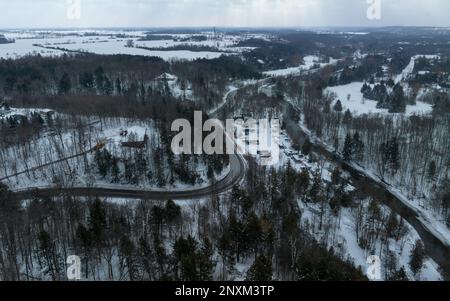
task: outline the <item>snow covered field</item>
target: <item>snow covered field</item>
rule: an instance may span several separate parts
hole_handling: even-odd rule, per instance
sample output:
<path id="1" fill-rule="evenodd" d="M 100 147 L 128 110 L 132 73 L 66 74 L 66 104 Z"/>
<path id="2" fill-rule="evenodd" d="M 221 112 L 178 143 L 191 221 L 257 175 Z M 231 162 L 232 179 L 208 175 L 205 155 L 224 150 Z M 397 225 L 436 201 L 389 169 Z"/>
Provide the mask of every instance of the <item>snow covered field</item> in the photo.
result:
<path id="1" fill-rule="evenodd" d="M 245 38 L 237 35 L 226 35 L 216 39 L 212 38 L 204 41 L 192 41 L 188 39 L 196 35 L 172 35 L 173 40 L 140 41 L 146 34 L 141 31 L 99 31 L 81 30 L 79 31 L 54 31 L 42 33 L 40 32 L 4 32 L 5 37 L 9 39 L 15 39 L 15 43 L 4 44 L 0 44 L 0 58 L 10 58 L 15 59 L 27 55 L 58 56 L 66 52 L 63 50 L 87 52 L 104 55 L 122 54 L 160 57 L 165 60 L 182 59 L 192 60 L 201 58 L 212 59 L 217 58 L 224 54 L 232 54 L 250 50 L 253 48 L 245 47 L 236 47 L 236 44 Z M 218 51 L 163 50 L 164 48 L 185 46 L 204 46 L 218 49 Z M 128 41 L 131 41 L 135 47 L 127 47 Z M 147 50 L 138 47 L 154 48 L 158 50 Z M 95 33 L 95 36 L 89 35 L 83 36 L 89 34 Z M 59 49 L 48 49 L 50 48 L 61 48 Z M 188 40 L 184 41 L 183 38 Z"/>
<path id="2" fill-rule="evenodd" d="M 37 44 L 44 42 L 40 39 L 16 39 L 15 43 L 0 44 L 0 58 L 9 59 L 14 59 L 29 55 L 53 56 L 58 56 L 63 54 L 64 52 L 59 50 L 47 49 L 42 48 L 37 46 L 32 45 Z"/>
<path id="3" fill-rule="evenodd" d="M 214 59 L 224 54 L 220 52 L 214 52 L 202 51 L 196 52 L 184 50 L 177 50 L 163 51 L 165 50 L 152 51 L 138 48 L 126 47 L 127 41 L 122 39 L 89 38 L 79 37 L 71 37 L 69 38 L 33 39 L 16 40 L 16 43 L 6 44 L 0 44 L 0 58 L 18 58 L 27 55 L 57 56 L 61 55 L 66 52 L 62 50 L 43 48 L 44 47 L 55 47 L 72 51 L 79 51 L 104 55 L 125 54 L 130 55 L 153 56 L 160 57 L 166 60 L 177 59 L 186 59 L 191 60 L 201 58 Z M 41 44 L 43 47 L 36 46 Z M 131 39 L 135 41 L 138 39 Z"/>
<path id="4" fill-rule="evenodd" d="M 422 57 L 423 57 L 427 59 L 434 59 L 439 58 L 439 55 L 416 55 L 411 58 L 410 62 L 405 68 L 402 72 L 402 73 L 397 76 L 395 80 L 396 83 L 398 83 L 404 80 L 405 80 L 411 75 L 414 70 L 416 60 Z"/>
<path id="5" fill-rule="evenodd" d="M 272 70 L 262 73 L 268 76 L 280 76 L 297 75 L 301 73 L 302 71 L 306 71 L 312 69 L 316 64 L 320 68 L 322 68 L 327 65 L 332 64 L 334 64 L 338 61 L 334 59 L 331 59 L 329 63 L 319 63 L 319 58 L 316 56 L 310 55 L 303 58 L 304 62 L 303 64 L 297 67 L 292 67 L 284 69 Z"/>
<path id="6" fill-rule="evenodd" d="M 343 111 L 349 109 L 354 115 L 371 114 L 387 114 L 389 109 L 381 109 L 377 108 L 377 102 L 372 100 L 368 100 L 364 98 L 362 92 L 361 94 L 361 89 L 364 83 L 362 82 L 354 82 L 346 85 L 337 86 L 333 87 L 329 87 L 325 90 L 325 94 L 334 93 L 336 97 L 331 105 L 334 106 L 339 99 L 341 102 L 343 107 Z M 405 114 L 409 116 L 412 115 L 424 115 L 428 114 L 432 112 L 432 105 L 423 102 L 417 101 L 417 104 L 413 106 L 407 105 Z M 350 95 L 350 100 L 347 99 Z"/>

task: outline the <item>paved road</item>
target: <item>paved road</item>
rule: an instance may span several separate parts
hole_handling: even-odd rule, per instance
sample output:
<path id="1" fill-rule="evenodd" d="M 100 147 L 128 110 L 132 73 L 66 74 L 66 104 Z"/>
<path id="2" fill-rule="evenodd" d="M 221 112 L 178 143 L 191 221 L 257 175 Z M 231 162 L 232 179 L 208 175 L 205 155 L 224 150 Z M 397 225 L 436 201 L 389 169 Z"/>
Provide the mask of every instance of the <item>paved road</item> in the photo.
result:
<path id="1" fill-rule="evenodd" d="M 321 155 L 331 162 L 335 163 L 343 170 L 350 173 L 352 181 L 352 185 L 356 187 L 361 195 L 366 197 L 370 196 L 375 199 L 379 200 L 409 223 L 417 232 L 424 244 L 427 253 L 440 267 L 445 268 L 450 267 L 450 247 L 445 239 L 436 234 L 429 224 L 425 223 L 422 214 L 410 206 L 406 204 L 390 190 L 391 187 L 387 184 L 378 182 L 363 171 L 346 162 L 342 157 L 331 151 L 324 145 L 320 143 L 312 141 L 312 152 Z M 309 136 L 296 124 L 290 124 L 296 134 L 303 140 Z M 291 102 L 286 103 L 294 110 L 299 111 L 299 107 L 294 106 Z"/>
<path id="2" fill-rule="evenodd" d="M 105 197 L 125 198 L 130 199 L 159 200 L 180 200 L 197 199 L 215 194 L 219 194 L 228 191 L 234 186 L 240 184 L 245 175 L 246 167 L 245 159 L 241 156 L 235 155 L 230 155 L 230 173 L 224 178 L 211 186 L 194 190 L 182 191 L 146 191 L 129 189 L 97 188 L 64 188 L 58 189 L 54 188 L 42 189 L 32 189 L 24 191 L 19 191 L 14 194 L 20 199 L 28 199 L 35 196 L 50 197 L 67 195 L 68 196 Z"/>
<path id="3" fill-rule="evenodd" d="M 407 206 L 386 187 L 375 181 L 360 171 L 354 168 L 337 155 L 331 152 L 324 146 L 320 144 L 313 144 L 313 151 L 322 154 L 330 160 L 338 164 L 352 175 L 353 182 L 364 194 L 373 196 L 382 201 L 394 211 L 411 224 L 424 242 L 428 255 L 442 267 L 449 267 L 450 255 L 450 248 L 440 237 L 436 236 L 428 226 L 424 224 L 419 215 L 413 210 Z M 245 174 L 246 166 L 245 159 L 241 156 L 234 155 L 230 156 L 231 171 L 226 177 L 212 186 L 196 190 L 184 191 L 146 191 L 119 189 L 85 188 L 52 189 L 32 190 L 15 193 L 19 199 L 26 199 L 31 197 L 36 194 L 44 196 L 56 196 L 60 195 L 83 196 L 116 197 L 133 199 L 164 200 L 168 199 L 179 200 L 196 199 L 208 196 L 212 194 L 219 194 L 228 191 L 235 185 L 240 184 Z M 297 134 L 306 139 L 307 134 L 297 125 Z M 227 94 L 227 98 L 236 93 L 240 89 L 236 89 Z M 270 81 L 273 77 L 258 81 L 259 84 Z M 214 116 L 225 105 L 222 105 L 219 109 L 212 112 Z M 289 103 L 295 111 L 300 109 Z"/>
<path id="4" fill-rule="evenodd" d="M 160 200 L 166 200 L 170 199 L 175 200 L 197 199 L 215 194 L 219 194 L 231 190 L 233 186 L 240 184 L 245 176 L 246 166 L 246 161 L 242 155 L 230 155 L 230 171 L 228 175 L 213 185 L 203 188 L 191 190 L 179 191 L 149 191 L 133 189 L 111 188 L 91 187 L 69 188 L 43 188 L 39 189 L 33 188 L 14 192 L 19 199 L 28 199 L 37 196 L 53 197 L 56 196 L 76 196 L 109 197 L 133 199 Z M 56 163 L 66 161 L 93 151 L 98 147 L 94 148 L 82 153 L 31 169 L 36 170 Z M 224 104 L 214 111 L 218 111 L 239 88 L 226 94 L 224 98 Z M 31 171 L 32 170 L 28 170 L 0 179 L 0 181 Z M 227 136 L 230 141 L 232 138 Z"/>

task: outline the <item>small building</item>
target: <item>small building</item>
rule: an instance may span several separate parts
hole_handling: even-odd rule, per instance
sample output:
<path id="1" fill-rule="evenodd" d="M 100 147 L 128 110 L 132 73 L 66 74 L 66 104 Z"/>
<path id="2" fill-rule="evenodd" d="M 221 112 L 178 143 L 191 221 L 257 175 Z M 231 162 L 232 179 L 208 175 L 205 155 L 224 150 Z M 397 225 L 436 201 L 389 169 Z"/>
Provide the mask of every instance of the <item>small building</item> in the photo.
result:
<path id="1" fill-rule="evenodd" d="M 303 163 L 302 162 L 300 155 L 294 155 L 293 157 L 292 155 L 292 160 L 297 164 Z"/>
<path id="2" fill-rule="evenodd" d="M 28 120 L 27 116 L 20 114 L 11 114 L 13 115 L 9 115 L 7 119 L 11 127 L 14 127 L 20 124 L 22 124 L 28 121 Z"/>
<path id="3" fill-rule="evenodd" d="M 165 82 L 175 82 L 178 78 L 174 75 L 167 73 L 163 73 L 154 80 Z"/>
<path id="4" fill-rule="evenodd" d="M 259 154 L 261 158 L 271 158 L 272 156 L 272 152 L 269 150 L 261 150 L 263 151 L 258 151 L 258 155 Z"/>
<path id="5" fill-rule="evenodd" d="M 2 102 L 1 104 L 0 102 L 0 116 L 3 116 L 10 112 L 10 108 L 8 104 L 6 102 Z"/>
<path id="6" fill-rule="evenodd" d="M 4 44 L 9 42 L 8 41 L 4 35 L 2 34 L 0 34 L 0 44 Z"/>
<path id="7" fill-rule="evenodd" d="M 145 135 L 143 141 L 133 141 L 123 142 L 121 143 L 122 147 L 131 148 L 142 149 L 146 147 L 148 143 L 149 138 L 148 135 Z"/>

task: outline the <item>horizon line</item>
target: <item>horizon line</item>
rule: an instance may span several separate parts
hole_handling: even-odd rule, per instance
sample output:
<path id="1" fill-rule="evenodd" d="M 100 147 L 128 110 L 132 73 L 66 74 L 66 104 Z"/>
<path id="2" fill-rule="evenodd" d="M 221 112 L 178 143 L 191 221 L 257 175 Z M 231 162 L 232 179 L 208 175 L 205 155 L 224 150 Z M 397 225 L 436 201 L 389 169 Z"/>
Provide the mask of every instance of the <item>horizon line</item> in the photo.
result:
<path id="1" fill-rule="evenodd" d="M 204 29 L 208 28 L 223 29 L 340 29 L 344 28 L 365 29 L 401 28 L 421 28 L 425 29 L 429 28 L 450 29 L 450 26 L 438 26 L 428 25 L 424 26 L 410 25 L 359 25 L 352 25 L 346 26 L 342 25 L 312 26 L 241 26 L 210 26 L 206 25 L 192 26 L 187 26 L 181 25 L 183 26 L 91 26 L 93 27 L 85 26 L 75 26 L 71 27 L 65 26 L 31 27 L 0 27 L 0 30 L 43 30 L 50 29 L 54 30 L 89 29 Z"/>

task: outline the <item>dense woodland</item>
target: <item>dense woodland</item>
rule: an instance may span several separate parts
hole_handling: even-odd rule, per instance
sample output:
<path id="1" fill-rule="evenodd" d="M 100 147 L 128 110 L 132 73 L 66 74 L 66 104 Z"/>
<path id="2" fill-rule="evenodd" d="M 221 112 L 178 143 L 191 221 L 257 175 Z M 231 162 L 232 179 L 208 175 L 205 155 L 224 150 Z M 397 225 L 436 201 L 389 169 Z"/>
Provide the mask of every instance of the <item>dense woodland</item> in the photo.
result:
<path id="1" fill-rule="evenodd" d="M 248 187 L 235 187 L 230 195 L 219 198 L 214 196 L 204 202 L 194 202 L 178 205 L 171 201 L 116 204 L 97 199 L 83 200 L 72 198 L 41 199 L 37 197 L 23 207 L 3 185 L 1 189 L 1 211 L 2 216 L 0 270 L 2 279 L 17 280 L 28 280 L 45 279 L 62 280 L 65 276 L 65 256 L 74 253 L 82 255 L 84 277 L 88 279 L 139 280 L 218 280 L 233 279 L 238 276 L 236 269 L 241 263 L 251 263 L 244 279 L 253 280 L 364 280 L 363 272 L 356 269 L 339 254 L 320 245 L 309 235 L 300 222 L 301 212 L 293 198 L 295 194 L 320 193 L 322 186 L 310 185 L 306 175 L 294 175 L 291 169 L 282 172 L 259 170 L 256 166 L 248 176 Z M 301 188 L 293 189 L 298 180 Z M 255 176 L 262 171 L 263 177 Z"/>
<path id="2" fill-rule="evenodd" d="M 163 73 L 171 73 L 178 77 L 178 85 L 181 91 L 192 90 L 193 98 L 199 105 L 210 107 L 221 101 L 227 84 L 232 80 L 255 78 L 260 76 L 253 68 L 242 62 L 239 58 L 231 56 L 223 56 L 214 60 L 200 59 L 192 62 L 188 61 L 175 61 L 170 63 L 154 57 L 141 57 L 121 55 L 103 56 L 87 54 L 83 55 L 65 55 L 61 58 L 27 57 L 16 60 L 0 60 L 0 96 L 12 99 L 16 102 L 30 105 L 39 98 L 56 96 L 73 97 L 79 97 L 112 96 L 125 98 L 130 101 L 137 101 L 142 104 L 159 101 L 176 102 L 180 96 L 173 95 L 164 80 L 157 80 Z"/>
<path id="3" fill-rule="evenodd" d="M 92 182 L 101 181 L 116 185 L 167 187 L 177 182 L 189 185 L 201 185 L 200 167 L 207 171 L 206 180 L 212 183 L 230 162 L 228 156 L 172 156 L 170 122 L 179 117 L 192 121 L 194 110 L 209 110 L 222 102 L 225 92 L 233 84 L 262 78 L 261 71 L 299 65 L 305 55 L 317 52 L 324 63 L 331 58 L 342 58 L 339 62 L 306 75 L 271 79 L 263 86 L 257 84 L 235 92 L 220 113 L 221 118 L 247 114 L 256 117 L 279 117 L 284 113 L 283 127 L 291 136 L 296 150 L 320 168 L 298 170 L 287 164 L 277 169 L 259 166 L 252 158 L 247 158 L 249 166 L 244 183 L 227 193 L 202 200 L 182 201 L 163 200 L 126 202 L 95 198 L 58 197 L 45 199 L 37 194 L 27 202 L 19 201 L 6 185 L 0 183 L 0 280 L 66 280 L 67 255 L 79 254 L 83 263 L 83 278 L 91 280 L 291 280 L 367 280 L 363 268 L 354 266 L 345 247 L 335 245 L 344 209 L 349 211 L 356 222 L 355 235 L 358 245 L 367 253 L 381 246 L 384 280 L 408 280 L 408 272 L 419 277 L 426 257 L 422 241 L 417 241 L 408 259 L 408 266 L 400 266 L 398 255 L 388 249 L 389 242 L 395 241 L 403 248 L 409 229 L 398 215 L 385 209 L 377 199 L 371 199 L 346 190 L 347 181 L 337 167 L 328 182 L 321 177 L 325 163 L 311 152 L 311 141 L 289 130 L 289 124 L 303 124 L 316 137 L 334 148 L 346 161 L 367 169 L 450 221 L 449 163 L 450 99 L 447 93 L 433 91 L 423 99 L 433 105 L 433 114 L 429 116 L 375 115 L 353 116 L 350 111 L 343 112 L 341 100 L 334 104 L 323 92 L 326 87 L 346 84 L 356 81 L 366 82 L 360 92 L 392 113 L 404 112 L 406 105 L 414 102 L 414 94 L 407 94 L 400 85 L 388 79 L 405 69 L 413 55 L 448 51 L 447 37 L 377 33 L 363 35 L 298 33 L 283 29 L 273 40 L 249 39 L 236 46 L 257 47 L 239 56 L 223 56 L 217 59 L 177 60 L 167 62 L 158 58 L 120 55 L 106 56 L 87 54 L 65 55 L 59 58 L 27 57 L 15 60 L 0 60 L 0 98 L 7 106 L 55 109 L 55 115 L 32 114 L 25 118 L 4 118 L 0 123 L 0 161 L 3 175 L 21 171 L 20 163 L 27 168 L 93 148 L 99 141 L 99 131 L 124 124 L 148 123 L 148 149 L 97 149 L 90 154 L 25 175 L 31 182 L 43 177 L 55 185 L 68 186 L 77 173 L 90 175 Z M 425 70 L 431 72 L 407 79 L 411 87 L 446 81 L 435 74 L 449 71 L 448 59 L 438 61 L 418 60 L 415 72 Z M 304 222 L 305 206 L 313 208 L 313 222 Z M 61 147 L 62 135 L 71 134 L 72 142 Z M 176 91 L 168 84 L 167 73 L 175 76 Z M 355 58 L 358 49 L 370 54 Z M 409 43 L 399 49 L 398 40 Z M 432 48 L 418 42 L 436 43 Z M 35 147 L 46 140 L 43 150 Z M 444 277 L 449 278 L 448 270 L 441 270 Z M 156 38 L 150 34 L 142 40 L 151 40 Z M 382 66 L 389 67 L 387 75 Z"/>
<path id="4" fill-rule="evenodd" d="M 1 230 L 0 276 L 5 280 L 36 280 L 41 279 L 64 280 L 66 265 L 64 258 L 71 254 L 80 254 L 83 262 L 83 278 L 95 280 L 231 280 L 236 279 L 261 280 L 366 280 L 363 271 L 357 269 L 346 259 L 345 250 L 326 247 L 336 233 L 331 230 L 339 223 L 340 209 L 351 207 L 359 223 L 355 233 L 361 246 L 369 249 L 380 239 L 386 244 L 389 238 L 401 241 L 408 231 L 403 221 L 394 214 L 385 215 L 376 200 L 371 201 L 369 206 L 362 205 L 353 195 L 342 190 L 345 183 L 338 170 L 334 171 L 332 182 L 324 183 L 319 176 L 307 170 L 298 173 L 289 165 L 280 171 L 259 167 L 250 161 L 251 167 L 247 173 L 245 186 L 235 187 L 229 195 L 214 196 L 204 201 L 181 202 L 165 201 L 145 201 L 125 203 L 110 202 L 96 198 L 92 199 L 81 199 L 69 197 L 49 199 L 37 196 L 22 206 L 4 185 L 0 190 L 2 226 Z M 399 266 L 397 256 L 386 249 L 387 264 L 384 272 L 387 280 L 407 280 L 404 266 Z M 299 206 L 298 199 L 319 209 L 313 224 L 301 222 L 302 211 Z M 411 256 L 411 270 L 420 273 L 424 258 L 423 247 L 419 244 Z M 314 231 L 326 233 L 319 242 L 312 237 Z"/>
<path id="5" fill-rule="evenodd" d="M 166 125 L 160 121 L 141 121 L 133 118 L 122 121 L 116 118 L 97 116 L 93 119 L 83 119 L 79 117 L 68 117 L 64 115 L 45 119 L 39 114 L 34 113 L 27 119 L 23 119 L 17 124 L 11 124 L 10 117 L 0 122 L 0 132 L 4 134 L 0 142 L 1 178 L 8 176 L 11 182 L 27 181 L 32 182 L 44 179 L 56 185 L 69 186 L 74 185 L 77 178 L 88 178 L 87 183 L 93 184 L 99 181 L 119 185 L 128 185 L 150 187 L 171 187 L 175 184 L 198 185 L 205 185 L 214 180 L 216 176 L 220 175 L 229 164 L 229 159 L 227 155 L 198 156 L 174 155 L 171 149 L 171 142 L 174 135 Z M 133 131 L 127 135 L 125 142 L 139 147 L 124 147 L 120 145 L 114 144 L 106 148 L 94 149 L 101 140 L 101 130 L 106 129 L 124 127 L 128 125 L 141 125 L 147 132 L 145 136 L 139 137 Z M 70 141 L 61 142 L 67 135 L 71 136 Z M 14 156 L 19 162 L 7 159 Z M 63 160 L 79 154 L 75 159 Z M 21 177 L 11 176 L 22 172 Z M 52 161 L 57 163 L 49 165 Z"/>
<path id="6" fill-rule="evenodd" d="M 333 107 L 331 103 L 332 99 L 323 96 L 323 92 L 334 72 L 327 70 L 323 70 L 317 74 L 308 78 L 295 78 L 282 82 L 277 82 L 277 89 L 286 91 L 285 95 L 280 95 L 281 102 L 287 100 L 303 110 L 301 116 L 297 116 L 314 135 L 336 149 L 346 160 L 368 168 L 387 182 L 406 192 L 408 196 L 419 200 L 422 205 L 442 213 L 445 218 L 450 218 L 448 211 L 450 205 L 448 196 L 450 159 L 448 151 L 450 147 L 449 133 L 450 125 L 449 111 L 450 99 L 447 93 L 435 91 L 426 98 L 433 104 L 433 113 L 428 116 L 414 116 L 373 114 L 367 115 L 353 116 L 351 112 L 342 110 L 342 104 L 347 100 L 340 100 Z M 362 86 L 362 92 L 366 92 L 368 97 L 377 96 L 379 91 L 386 96 L 385 102 L 380 101 L 378 106 L 389 108 L 391 112 L 402 112 L 408 101 L 400 85 L 392 85 L 390 96 L 386 93 L 389 82 L 385 86 L 377 85 L 372 89 L 367 85 Z"/>

